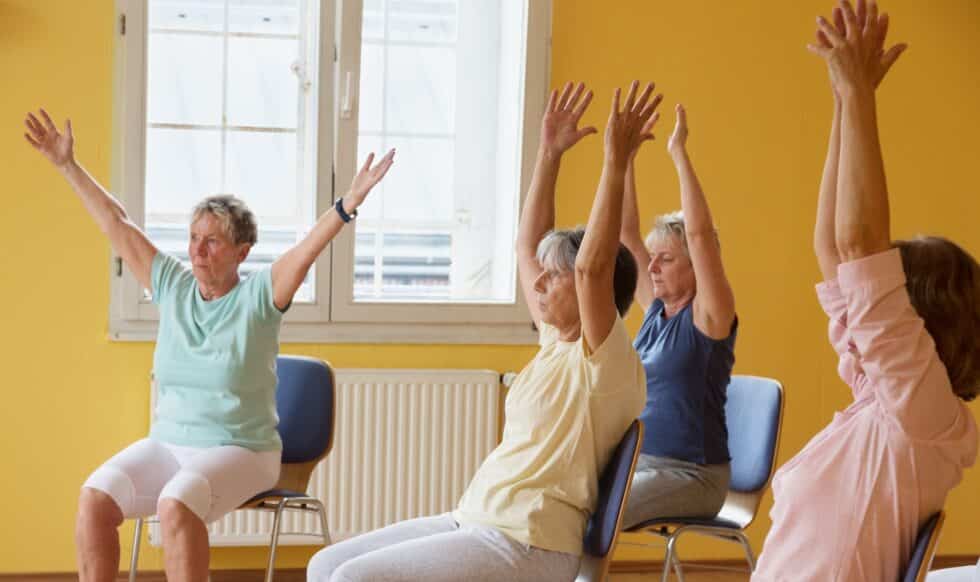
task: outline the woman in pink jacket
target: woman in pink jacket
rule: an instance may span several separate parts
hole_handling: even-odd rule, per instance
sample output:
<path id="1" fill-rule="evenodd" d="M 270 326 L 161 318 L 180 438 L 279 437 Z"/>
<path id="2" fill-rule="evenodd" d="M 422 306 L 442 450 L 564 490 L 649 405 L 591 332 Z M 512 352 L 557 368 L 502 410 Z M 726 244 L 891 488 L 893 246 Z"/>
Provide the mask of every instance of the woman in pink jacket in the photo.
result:
<path id="1" fill-rule="evenodd" d="M 830 318 L 829 337 L 839 356 L 839 374 L 852 390 L 855 401 L 777 472 L 773 485 L 775 504 L 770 515 L 773 521 L 753 581 L 896 581 L 909 558 L 919 525 L 943 506 L 947 494 L 960 480 L 964 469 L 975 462 L 978 441 L 976 423 L 963 401 L 973 400 L 980 388 L 980 267 L 975 259 L 949 240 L 933 236 L 894 242 L 890 240 L 888 199 L 877 129 L 875 89 L 906 45 L 883 50 L 888 21 L 873 2 L 858 1 L 856 7 L 845 0 L 834 11 L 834 23 L 818 18 L 817 42 L 807 48 L 826 60 L 835 98 L 835 112 L 817 212 L 814 246 L 825 281 L 817 286 L 818 299 Z"/>

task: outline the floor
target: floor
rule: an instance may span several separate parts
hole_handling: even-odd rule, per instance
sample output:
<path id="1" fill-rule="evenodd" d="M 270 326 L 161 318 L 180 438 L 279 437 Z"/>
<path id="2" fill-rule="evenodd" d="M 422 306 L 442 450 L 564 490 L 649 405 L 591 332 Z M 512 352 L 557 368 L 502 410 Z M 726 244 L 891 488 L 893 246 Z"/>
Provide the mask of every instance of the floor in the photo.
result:
<path id="1" fill-rule="evenodd" d="M 683 571 L 685 582 L 746 582 L 750 579 L 747 571 L 723 566 L 708 566 L 700 567 L 696 564 L 692 564 L 685 567 Z M 609 582 L 660 582 L 660 571 L 645 573 L 625 573 L 615 574 L 609 577 Z M 672 575 L 670 580 L 674 582 L 678 579 Z"/>

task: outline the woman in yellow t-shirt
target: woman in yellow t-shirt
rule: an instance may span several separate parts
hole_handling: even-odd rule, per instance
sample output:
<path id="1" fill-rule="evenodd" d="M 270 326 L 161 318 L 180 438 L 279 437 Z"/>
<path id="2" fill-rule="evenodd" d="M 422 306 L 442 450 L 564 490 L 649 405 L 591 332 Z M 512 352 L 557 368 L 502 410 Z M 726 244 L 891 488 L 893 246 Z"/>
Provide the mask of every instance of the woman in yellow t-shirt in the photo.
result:
<path id="1" fill-rule="evenodd" d="M 453 513 L 401 522 L 327 548 L 315 555 L 308 567 L 308 581 L 362 580 L 571 581 L 577 574 L 586 522 L 597 501 L 598 477 L 632 420 L 641 412 L 645 401 L 644 371 L 621 318 L 631 304 L 638 268 L 629 251 L 618 242 L 626 167 L 633 151 L 650 138 L 660 97 L 653 97 L 652 83 L 638 95 L 638 83 L 634 82 L 622 107 L 617 89 L 605 134 L 605 152 L 602 176 L 586 229 L 554 230 L 556 179 L 562 154 L 596 128 L 577 126 L 593 95 L 580 84 L 552 92 L 543 121 L 537 163 L 521 219 L 517 246 L 521 286 L 540 337 L 540 350 L 518 377 L 508 393 L 502 443 L 485 459 Z"/>

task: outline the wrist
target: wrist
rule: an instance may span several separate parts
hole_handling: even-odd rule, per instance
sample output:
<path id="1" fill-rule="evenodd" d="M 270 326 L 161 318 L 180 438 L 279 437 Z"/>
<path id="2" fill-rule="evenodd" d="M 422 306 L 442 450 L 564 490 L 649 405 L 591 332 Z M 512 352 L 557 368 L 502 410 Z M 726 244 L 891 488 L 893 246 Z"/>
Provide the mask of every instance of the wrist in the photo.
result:
<path id="1" fill-rule="evenodd" d="M 59 165 L 56 165 L 57 170 L 63 174 L 67 174 L 72 171 L 79 168 L 74 158 L 72 158 Z"/>
<path id="2" fill-rule="evenodd" d="M 555 163 L 559 163 L 564 152 L 554 147 L 550 147 L 546 145 L 540 145 L 538 152 L 538 159 L 546 162 Z"/>
<path id="3" fill-rule="evenodd" d="M 606 152 L 604 159 L 604 165 L 612 169 L 625 172 L 630 162 L 631 157 L 628 155 L 624 155 L 613 152 Z"/>

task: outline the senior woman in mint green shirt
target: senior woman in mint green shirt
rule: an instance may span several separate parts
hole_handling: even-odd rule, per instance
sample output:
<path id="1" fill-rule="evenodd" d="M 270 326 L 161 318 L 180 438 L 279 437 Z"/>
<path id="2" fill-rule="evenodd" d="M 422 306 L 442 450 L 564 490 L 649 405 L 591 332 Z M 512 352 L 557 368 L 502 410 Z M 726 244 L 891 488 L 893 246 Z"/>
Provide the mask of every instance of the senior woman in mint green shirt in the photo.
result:
<path id="1" fill-rule="evenodd" d="M 158 514 L 161 522 L 167 579 L 204 582 L 208 577 L 209 550 L 206 523 L 217 519 L 257 493 L 272 487 L 279 477 L 281 442 L 277 431 L 275 362 L 281 318 L 313 263 L 393 164 L 394 149 L 372 168 L 372 154 L 356 176 L 348 193 L 321 217 L 307 236 L 268 267 L 242 280 L 237 271 L 258 238 L 254 214 L 235 196 L 212 196 L 195 207 L 190 228 L 190 268 L 158 250 L 120 204 L 75 161 L 70 120 L 61 133 L 43 109 L 38 116 L 27 114 L 25 139 L 62 173 L 123 262 L 159 305 L 160 319 L 154 363 L 159 399 L 151 434 L 112 457 L 89 477 L 81 490 L 76 533 L 79 572 L 82 582 L 111 581 L 117 576 L 120 554 L 117 528 L 125 518 Z"/>

